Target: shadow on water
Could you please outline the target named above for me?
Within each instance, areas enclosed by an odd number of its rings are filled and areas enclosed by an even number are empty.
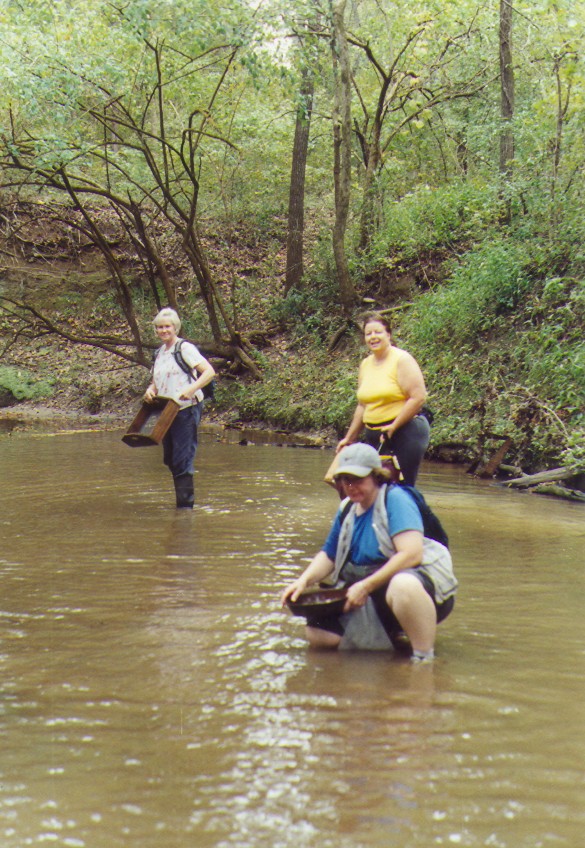
[[[504,491],[449,467],[426,466],[419,482],[448,529],[461,588],[454,614],[440,629],[436,665],[417,669],[388,654],[320,654],[306,651],[301,621],[278,609],[278,592],[322,543],[337,503],[336,493],[320,481],[331,459],[330,452],[203,443],[196,476],[197,506],[192,515],[172,509],[171,478],[162,467],[159,449],[129,450],[116,432],[57,435],[14,435],[0,439],[1,509],[0,700],[0,845],[11,848],[50,842],[63,846],[213,848],[364,848],[447,845],[527,848],[580,845],[585,824],[584,756],[584,518],[583,507]]]

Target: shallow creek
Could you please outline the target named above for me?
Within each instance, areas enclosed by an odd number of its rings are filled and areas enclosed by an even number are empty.
[[[337,504],[336,493],[320,481],[333,455],[327,451],[218,443],[204,436],[198,459],[195,511],[190,514],[173,510],[170,476],[162,466],[159,448],[132,449],[122,444],[119,432],[66,434],[16,433],[0,437],[1,600],[0,605],[0,844],[5,848],[50,844],[78,848],[313,848],[430,848],[435,845],[490,846],[497,848],[579,848],[585,831],[585,512],[583,506],[503,490],[448,466],[425,465],[419,485],[446,524],[461,586],[454,614],[440,628],[434,667],[413,667],[390,654],[311,654],[304,645],[302,621],[278,608],[279,590],[321,545]]]

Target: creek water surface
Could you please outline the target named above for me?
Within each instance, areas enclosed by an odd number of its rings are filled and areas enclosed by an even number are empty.
[[[279,592],[323,542],[338,501],[336,493],[320,481],[333,455],[327,451],[219,444],[204,436],[198,458],[194,514],[174,510],[171,481],[158,448],[129,449],[115,432],[70,434],[14,434],[0,438],[0,531],[0,846],[12,848],[45,844],[78,848],[357,848],[459,846],[506,848],[581,848],[585,831],[585,520],[584,506],[511,492],[468,477],[460,468],[426,465],[418,482],[449,531],[460,589],[454,613],[439,629],[436,664],[417,668],[390,654],[308,652],[301,621],[278,608]]]

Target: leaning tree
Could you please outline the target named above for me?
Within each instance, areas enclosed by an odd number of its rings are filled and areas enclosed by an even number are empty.
[[[171,235],[195,277],[213,339],[204,346],[209,353],[237,360],[258,375],[249,344],[237,331],[212,272],[205,250],[199,213],[204,158],[209,149],[232,144],[215,119],[218,101],[228,83],[244,41],[241,29],[237,40],[213,38],[203,44],[202,37],[170,40],[159,20],[156,36],[146,21],[137,23],[124,8],[111,8],[110,26],[130,44],[129,55],[101,57],[108,70],[70,52],[45,52],[41,67],[37,55],[27,68],[39,103],[43,102],[45,121],[38,121],[38,111],[21,103],[9,106],[7,128],[0,140],[2,187],[32,198],[31,190],[46,203],[50,198],[54,217],[59,215],[57,200],[61,199],[61,223],[75,230],[101,251],[130,333],[119,338],[77,335],[74,340],[103,347],[129,360],[144,364],[149,362],[136,313],[120,240],[110,235],[112,220],[124,236],[125,252],[129,243],[149,282],[156,302],[177,306],[177,292],[168,258],[160,248],[160,227]],[[49,316],[28,304],[12,301],[9,308],[28,312],[48,331],[60,332]],[[48,135],[46,119],[55,114],[55,133]],[[110,211],[105,227],[104,208]]]

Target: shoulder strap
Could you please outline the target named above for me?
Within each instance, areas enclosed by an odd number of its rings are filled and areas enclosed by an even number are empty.
[[[342,509],[340,517],[340,525],[342,525],[346,518],[352,505],[351,499],[347,498],[345,503]]]
[[[182,370],[189,376],[190,380],[194,380],[192,369],[188,364],[181,353],[181,349],[184,339],[179,339],[175,344],[173,351],[173,355],[177,363]]]

